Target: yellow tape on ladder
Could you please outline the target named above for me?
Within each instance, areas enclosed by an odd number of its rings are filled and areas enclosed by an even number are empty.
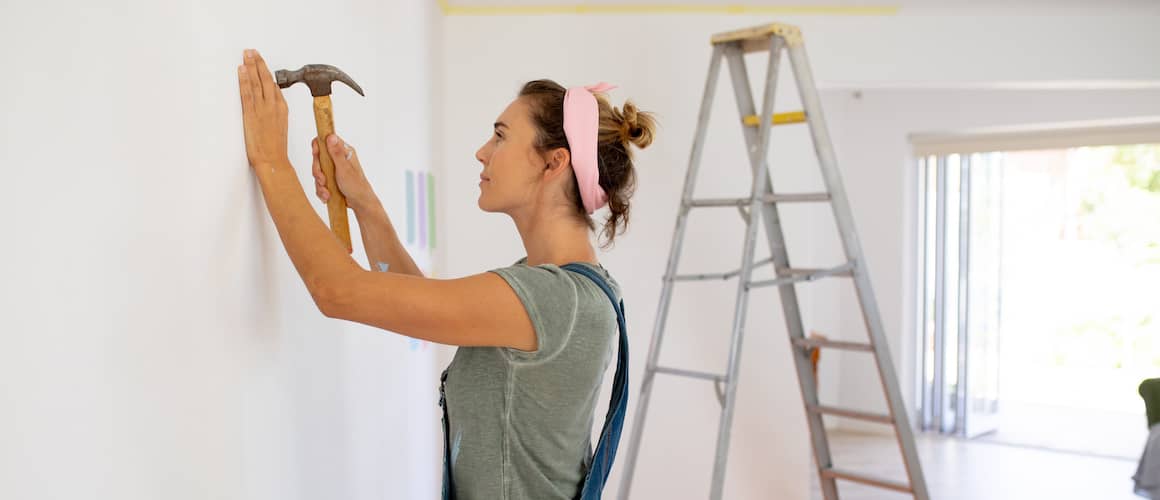
[[[793,111],[795,112],[775,113],[772,118],[772,125],[782,125],[800,123],[806,122],[806,115],[804,111]],[[746,126],[755,127],[761,124],[757,115],[749,115],[744,118],[743,122]]]

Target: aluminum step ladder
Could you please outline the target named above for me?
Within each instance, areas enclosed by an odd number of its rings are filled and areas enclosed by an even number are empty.
[[[826,500],[838,500],[837,479],[911,494],[917,500],[929,499],[915,445],[913,433],[907,418],[860,244],[856,233],[799,28],[783,24],[772,24],[714,35],[711,40],[713,49],[660,299],[618,497],[628,499],[654,380],[657,373],[713,381],[722,408],[709,499],[718,500],[722,497],[749,291],[756,288],[778,287],[808,424],[821,490]],[[685,281],[716,280],[739,278],[726,375],[659,366],[658,360],[674,284]],[[727,60],[754,179],[749,197],[726,199],[694,199],[693,193],[704,145],[707,125],[722,59]],[[690,209],[704,207],[737,207],[747,225],[740,269],[725,273],[685,275],[676,274]],[[820,405],[810,357],[813,348],[865,351],[874,357],[890,413],[880,414]],[[879,478],[834,467],[822,415],[831,415],[892,425],[908,476],[905,482]],[[868,343],[805,338],[795,284],[835,276],[851,277],[854,282],[868,332]],[[847,262],[829,269],[798,269],[790,266],[778,212],[779,203],[830,203],[835,217]],[[767,155],[771,127],[799,123],[808,124],[826,188],[825,193],[775,194],[768,173]],[[773,114],[779,60],[783,49],[789,56],[804,111]],[[757,115],[744,60],[746,52],[768,51],[769,56],[761,114]],[[755,262],[754,253],[759,219],[764,225],[771,252],[770,258]],[[755,281],[750,278],[754,267],[770,263],[774,266],[776,279]]]

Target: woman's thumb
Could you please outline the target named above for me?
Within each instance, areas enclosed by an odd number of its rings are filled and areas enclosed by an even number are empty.
[[[337,153],[344,153],[341,139],[335,134],[330,134],[326,140],[327,145],[333,157]]]
[[[339,138],[336,134],[333,134],[328,137],[327,142],[332,159],[335,160],[335,165],[344,164],[349,165],[352,156],[354,152],[352,148]]]

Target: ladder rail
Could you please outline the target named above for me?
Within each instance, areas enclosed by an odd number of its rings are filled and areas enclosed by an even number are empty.
[[[760,206],[759,212],[765,225],[765,231],[777,272],[790,268],[788,252],[777,206],[772,204]],[[791,345],[794,338],[805,338],[796,290],[791,282],[778,287],[781,304]],[[742,55],[737,54],[729,58],[730,68],[733,72],[734,90],[738,111],[741,116],[754,115],[754,105]],[[832,458],[824,431],[821,415],[807,413],[806,418],[810,430],[811,442],[819,477],[824,469],[832,466]],[[805,351],[791,350],[802,396],[806,404],[817,404],[816,397],[817,391],[813,384],[812,366]],[[751,156],[762,153],[754,128],[742,125],[742,131]],[[821,486],[826,499],[837,498],[836,483],[832,480],[821,480]],[[759,117],[761,128],[766,129],[772,124],[772,120]],[[767,176],[764,188],[766,193],[772,193],[772,182]],[[767,88],[776,85],[776,73],[773,80],[767,78]],[[786,45],[783,38],[776,36],[772,37],[781,46]],[[761,165],[762,169],[768,171],[768,165]]]
[[[711,109],[723,57],[721,48],[715,46],[710,57],[709,68],[704,87],[693,144],[690,153],[679,210],[664,276],[671,276],[675,274],[679,262],[689,211],[689,203],[692,198],[697,173],[701,162]],[[663,284],[645,368],[630,437],[624,461],[625,465],[617,498],[627,500],[643,434],[643,425],[645,421],[664,331],[665,324],[671,300],[673,282],[666,280]]]
[[[718,438],[710,490],[710,500],[719,500],[723,493],[726,461],[730,442],[741,350],[750,288],[748,283],[752,274],[752,260],[756,244],[758,218],[765,219],[767,234],[769,230],[769,218],[752,216],[747,219],[745,246],[743,250],[743,263],[738,286],[725,392],[725,403],[718,432]],[[779,37],[770,37],[769,42],[769,60],[766,70],[766,84],[758,128],[742,127],[746,140],[752,174],[750,215],[776,210],[773,205],[762,203],[762,197],[773,194],[768,165],[769,142],[776,91],[777,77],[784,40]],[[739,44],[727,44],[725,50],[736,102],[742,116],[756,114],[756,108],[750,88],[743,50]],[[777,249],[773,249],[771,256],[778,265]]]
[[[915,500],[927,500],[929,496],[916,449],[913,434],[898,385],[898,381],[888,346],[879,309],[872,287],[854,222],[852,210],[837,166],[837,162],[804,44],[790,45],[788,52],[803,107],[810,118],[807,122],[827,190],[831,195],[831,205],[847,260],[853,264],[853,278],[863,317],[874,352],[881,385],[888,404],[888,409],[895,422],[895,435]]]

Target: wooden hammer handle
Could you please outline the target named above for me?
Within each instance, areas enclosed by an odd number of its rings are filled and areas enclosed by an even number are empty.
[[[317,138],[321,168],[326,180],[326,184],[330,195],[327,205],[331,230],[346,247],[349,254],[352,250],[346,199],[338,187],[335,175],[335,168],[326,141],[327,137],[334,132],[333,115],[330,95],[314,97],[314,111],[318,133]]]

